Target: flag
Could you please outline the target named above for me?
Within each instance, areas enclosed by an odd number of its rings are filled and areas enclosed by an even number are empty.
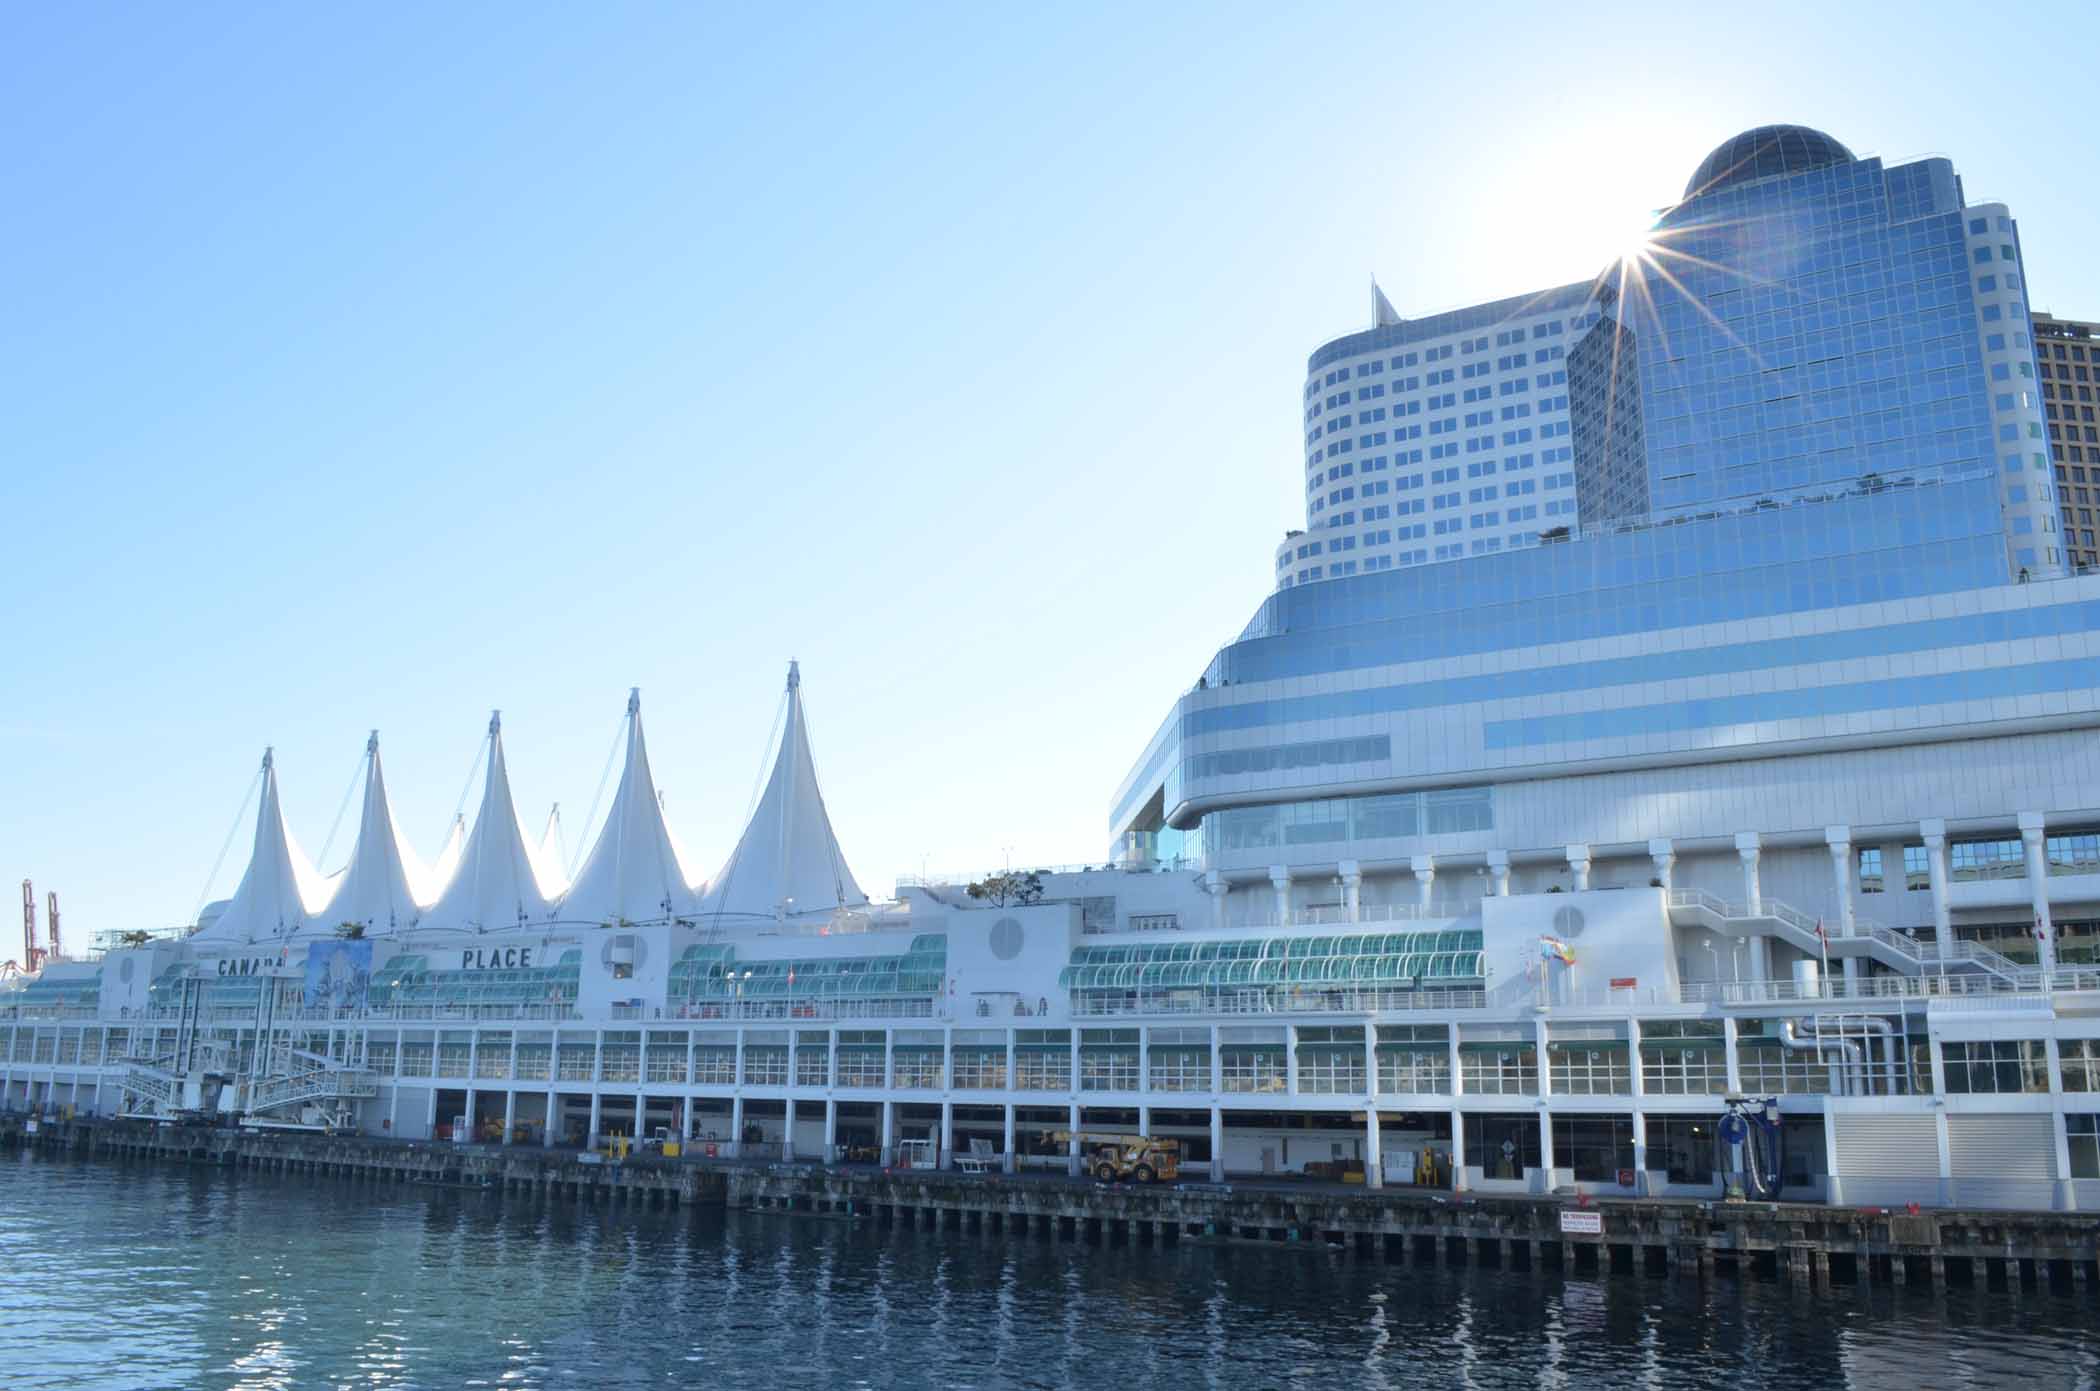
[[[2046,944],[2048,940],[2048,933],[2042,918],[2038,916],[2035,921],[2034,934],[2037,942]]]
[[[1540,935],[1541,960],[1557,960],[1566,966],[1572,966],[1575,960],[1574,954],[1568,944],[1556,937]]]
[[[1824,927],[1823,920],[1819,917],[1815,922],[1815,932],[1827,950],[1828,938]]]

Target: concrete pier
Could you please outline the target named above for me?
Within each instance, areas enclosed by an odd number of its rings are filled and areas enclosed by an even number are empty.
[[[876,1222],[931,1231],[996,1232],[1014,1239],[1086,1240],[1104,1244],[1222,1242],[1345,1252],[1390,1263],[1592,1274],[1734,1273],[1779,1279],[1811,1288],[1884,1284],[2100,1292],[2100,1214],[1947,1209],[1918,1212],[1668,1199],[1601,1200],[1583,1207],[1555,1198],[1264,1184],[1109,1185],[1075,1179],[637,1157],[616,1164],[587,1162],[574,1152],[99,1120],[44,1120],[32,1136],[20,1116],[0,1116],[0,1145],[104,1157],[147,1159],[385,1183],[446,1185],[575,1201],[697,1206]]]

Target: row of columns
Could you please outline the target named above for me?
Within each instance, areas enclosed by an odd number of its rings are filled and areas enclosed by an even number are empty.
[[[2053,970],[2055,933],[2047,893],[2046,820],[2044,813],[2022,813],[2017,816],[2043,967]],[[1948,890],[1947,835],[1945,820],[1927,819],[1918,824],[1926,851],[1933,906],[1935,952],[1944,964],[1948,944],[1953,940]],[[1851,936],[1855,933],[1854,882],[1855,849],[1850,826],[1827,826],[1823,835],[1832,860],[1834,897],[1838,906],[1836,935]],[[1762,835],[1744,831],[1733,838],[1741,865],[1745,908],[1753,917],[1763,911],[1761,876]],[[1353,923],[1361,919],[1361,862],[1350,860],[1338,864],[1345,919]],[[1413,855],[1408,865],[1417,885],[1417,906],[1426,915],[1430,912],[1437,866],[1435,855]],[[1647,843],[1656,879],[1666,890],[1674,886],[1675,841],[1656,837]],[[1268,869],[1280,925],[1292,921],[1291,891],[1294,877],[1288,866],[1274,865]],[[1564,851],[1575,891],[1590,888],[1591,848],[1585,844],[1569,844]],[[1485,857],[1493,896],[1506,897],[1510,892],[1510,856],[1506,850],[1490,850]],[[1211,870],[1204,881],[1213,898],[1214,926],[1224,928],[1227,885],[1221,871]],[[1770,978],[1769,949],[1765,939],[1750,939],[1752,966],[1757,979]],[[1847,984],[1858,984],[1860,967],[1857,958],[1842,962]]]

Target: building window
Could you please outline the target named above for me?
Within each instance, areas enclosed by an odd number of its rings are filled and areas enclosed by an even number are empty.
[[[2021,839],[2015,838],[1978,841],[1957,841],[1951,845],[1951,878],[1956,882],[2025,877],[2026,869]]]
[[[2065,1092],[2100,1093],[2100,1039],[2059,1039],[2058,1045],[2062,1087]]]
[[[1576,1182],[1616,1183],[1622,1172],[1630,1173],[1634,1164],[1632,1120],[1629,1116],[1563,1116],[1554,1120],[1556,1166],[1572,1169]]]
[[[1882,851],[1878,848],[1863,848],[1858,851],[1858,887],[1861,894],[1877,894],[1883,892],[1884,886],[1882,870]]]
[[[2049,875],[2059,875],[2100,873],[2100,834],[2090,833],[2048,836],[2045,843]]]
[[[1924,891],[1930,889],[1930,877],[1927,847],[1920,845],[1905,845],[1903,852],[1906,891]]]
[[[1522,1178],[1526,1171],[1540,1168],[1540,1130],[1536,1115],[1480,1114],[1466,1117],[1466,1164],[1479,1170],[1485,1179],[1513,1180]]]
[[[2048,1093],[2045,1043],[2039,1040],[1997,1040],[1943,1043],[1942,1050],[1946,1091],[1950,1094],[2006,1093]]]
[[[2100,1114],[2073,1114],[2066,1117],[2071,1176],[2075,1178],[2100,1179]]]

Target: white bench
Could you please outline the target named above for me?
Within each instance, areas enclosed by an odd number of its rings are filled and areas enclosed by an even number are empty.
[[[999,1163],[1001,1157],[993,1148],[990,1141],[982,1138],[973,1138],[970,1143],[970,1152],[966,1155],[957,1155],[955,1160],[956,1166],[961,1172],[976,1174],[986,1173]]]

